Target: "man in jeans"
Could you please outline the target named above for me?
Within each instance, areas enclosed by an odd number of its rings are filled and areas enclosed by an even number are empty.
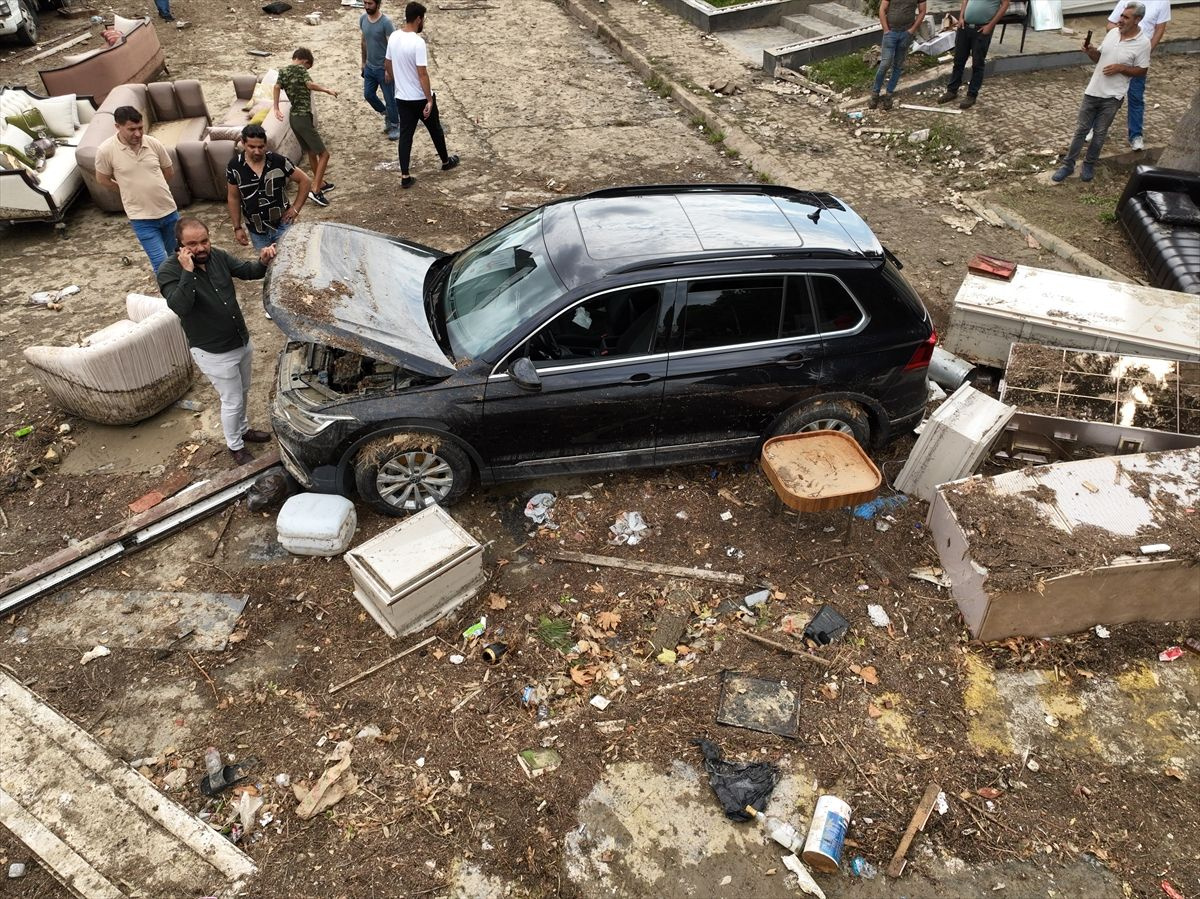
[[[220,398],[222,427],[228,448],[238,466],[246,464],[254,459],[245,448],[245,441],[263,443],[271,440],[270,433],[249,428],[246,413],[251,373],[252,343],[237,300],[232,278],[257,281],[265,276],[268,263],[275,257],[275,248],[270,246],[261,250],[257,261],[240,260],[210,245],[208,228],[198,218],[186,217],[177,223],[178,252],[176,256],[166,261],[158,271],[158,283],[169,308],[180,318],[194,361],[216,389]]]
[[[390,140],[397,140],[400,134],[396,108],[395,92],[387,83],[385,58],[388,40],[395,29],[389,17],[381,13],[380,0],[364,0],[364,14],[360,16],[362,76],[364,80],[364,97],[370,106],[385,117],[385,132]],[[381,102],[377,94],[381,88],[384,98]]]
[[[1144,150],[1143,124],[1144,118],[1146,77],[1131,77],[1128,88],[1127,125],[1128,137],[1131,148],[1136,151]],[[1144,0],[1143,4],[1146,11],[1141,21],[1140,27],[1143,35],[1149,40],[1152,54],[1163,36],[1171,16],[1169,0]],[[1121,14],[1127,4],[1125,0],[1118,1],[1106,24],[1106,29],[1110,31],[1119,27]]]
[[[1078,117],[1076,131],[1060,168],[1051,176],[1054,183],[1062,183],[1074,172],[1075,162],[1091,131],[1092,135],[1080,174],[1080,181],[1089,182],[1094,178],[1094,169],[1112,122],[1134,77],[1144,77],[1149,69],[1150,41],[1142,32],[1140,23],[1146,11],[1142,2],[1128,2],[1120,15],[1118,28],[1108,31],[1099,49],[1085,41],[1082,50],[1097,64],[1086,89]]]
[[[227,205],[237,242],[244,246],[251,245],[259,251],[275,243],[294,223],[308,197],[311,183],[309,177],[286,157],[267,150],[266,132],[261,125],[246,125],[242,132],[243,151],[234,155],[227,167]],[[287,187],[289,181],[294,181],[299,187],[295,202],[289,205]]]
[[[441,170],[451,170],[459,164],[459,157],[448,152],[428,74],[427,48],[424,39],[419,36],[423,30],[426,7],[416,2],[408,2],[405,11],[405,24],[389,38],[386,54],[387,67],[386,78],[393,85],[400,124],[398,154],[401,171],[401,188],[412,188],[416,179],[409,174],[412,143],[418,123],[424,123],[442,163]]]
[[[917,31],[926,16],[926,0],[882,0],[879,10],[879,19],[884,32],[881,47],[881,56],[868,106],[873,110],[881,104],[880,92],[890,68],[891,72],[887,82],[887,91],[881,103],[885,111],[893,107],[893,94],[903,70],[905,59]]]
[[[119,191],[122,205],[134,232],[155,271],[176,248],[175,226],[178,219],[177,207],[168,184],[174,173],[165,145],[144,133],[143,115],[133,106],[120,106],[112,112],[117,132],[97,147],[95,162],[96,180],[102,187]]]
[[[955,101],[963,80],[967,59],[971,60],[972,70],[966,96],[959,104],[959,108],[966,109],[974,105],[983,82],[986,59],[995,26],[1004,15],[1009,5],[1009,0],[962,0],[955,39],[954,59],[952,72],[946,91],[938,100],[939,105]]]

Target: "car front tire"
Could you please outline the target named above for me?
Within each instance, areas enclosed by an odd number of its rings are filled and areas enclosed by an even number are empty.
[[[28,0],[18,0],[19,8],[23,14],[21,23],[17,28],[15,35],[18,42],[25,46],[36,46],[38,38],[38,20],[36,11],[32,8]]]
[[[413,513],[435,504],[449,507],[465,494],[472,480],[472,468],[468,456],[460,447],[440,436],[417,432],[406,432],[373,439],[358,451],[354,463],[355,480],[359,496],[376,511],[384,515],[399,516]]]
[[[848,400],[826,400],[811,403],[786,415],[769,436],[776,436],[824,430],[838,431],[853,437],[863,447],[868,447],[871,434],[870,421],[866,412],[857,404]]]

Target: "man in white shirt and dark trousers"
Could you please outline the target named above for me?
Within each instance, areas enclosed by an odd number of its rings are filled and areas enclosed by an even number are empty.
[[[1060,167],[1052,176],[1053,183],[1062,183],[1074,172],[1076,159],[1092,134],[1080,174],[1080,181],[1089,182],[1094,178],[1094,167],[1099,157],[1110,126],[1125,96],[1132,78],[1145,76],[1149,66],[1150,42],[1141,31],[1140,22],[1145,13],[1144,3],[1131,0],[1120,13],[1118,28],[1108,31],[1099,48],[1093,47],[1086,38],[1082,50],[1097,64],[1086,88],[1077,121],[1076,132]]]
[[[1144,150],[1143,126],[1145,103],[1144,99],[1146,83],[1146,76],[1131,77],[1128,88],[1127,124],[1128,137],[1131,148],[1136,151]],[[1169,0],[1142,0],[1146,11],[1140,23],[1141,32],[1148,39],[1152,53],[1160,41],[1171,18],[1170,5]],[[1127,4],[1126,0],[1118,0],[1106,26],[1109,31],[1118,28],[1121,14]]]
[[[411,188],[416,180],[409,172],[412,143],[418,122],[424,123],[442,163],[442,170],[451,170],[459,164],[459,157],[448,153],[444,134],[440,124],[436,102],[429,80],[426,43],[420,35],[423,30],[426,7],[418,2],[409,2],[405,9],[405,24],[389,37],[386,55],[387,67],[385,77],[394,86],[399,127],[398,155],[401,172],[401,188]]]

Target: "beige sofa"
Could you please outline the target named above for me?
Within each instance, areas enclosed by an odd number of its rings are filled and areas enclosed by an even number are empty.
[[[237,99],[224,114],[220,125],[213,125],[199,82],[191,80],[122,85],[114,89],[97,111],[80,142],[77,157],[82,176],[96,204],[107,211],[122,212],[119,193],[99,186],[95,176],[96,150],[102,142],[115,133],[114,110],[128,104],[142,112],[147,133],[161,141],[168,149],[174,173],[170,186],[178,206],[182,208],[196,199],[224,201],[227,195],[226,166],[236,150],[236,142],[233,138],[250,119],[250,112],[244,109],[254,96],[258,78],[253,75],[240,75],[233,79]],[[268,147],[298,162],[301,157],[299,142],[291,130],[287,115],[290,105],[281,99],[282,122],[269,113],[263,122],[268,138]],[[222,124],[229,137],[220,137]],[[270,103],[270,92],[265,90],[265,102]]]
[[[72,135],[56,138],[57,147],[54,156],[47,160],[44,170],[35,173],[24,168],[0,169],[0,219],[54,222],[59,229],[64,228],[63,220],[67,209],[82,190],[83,180],[76,161],[77,146],[97,109],[91,97],[76,97],[73,101],[77,122]],[[0,136],[4,134],[5,118],[33,108],[36,102],[51,99],[40,97],[23,87],[0,88]],[[17,139],[29,140],[23,135]]]
[[[160,411],[184,395],[193,381],[192,359],[180,321],[161,298],[131,294],[127,296],[127,317],[67,347],[36,346],[25,349],[24,356],[53,405],[89,421],[114,425],[135,423]]]
[[[102,104],[111,90],[122,84],[147,82],[165,68],[165,55],[156,31],[149,19],[143,19],[129,30],[118,44],[65,58],[66,64],[53,69],[43,70],[39,74],[49,95],[73,94],[93,96],[98,104]]]

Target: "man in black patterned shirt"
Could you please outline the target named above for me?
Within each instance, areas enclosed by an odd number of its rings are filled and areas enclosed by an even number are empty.
[[[287,158],[266,149],[266,131],[259,125],[247,125],[242,132],[243,151],[234,155],[227,167],[227,203],[237,242],[243,245],[252,244],[257,251],[275,243],[296,219],[309,195],[311,179]],[[287,191],[288,180],[296,182],[299,188],[295,202],[289,205]]]

